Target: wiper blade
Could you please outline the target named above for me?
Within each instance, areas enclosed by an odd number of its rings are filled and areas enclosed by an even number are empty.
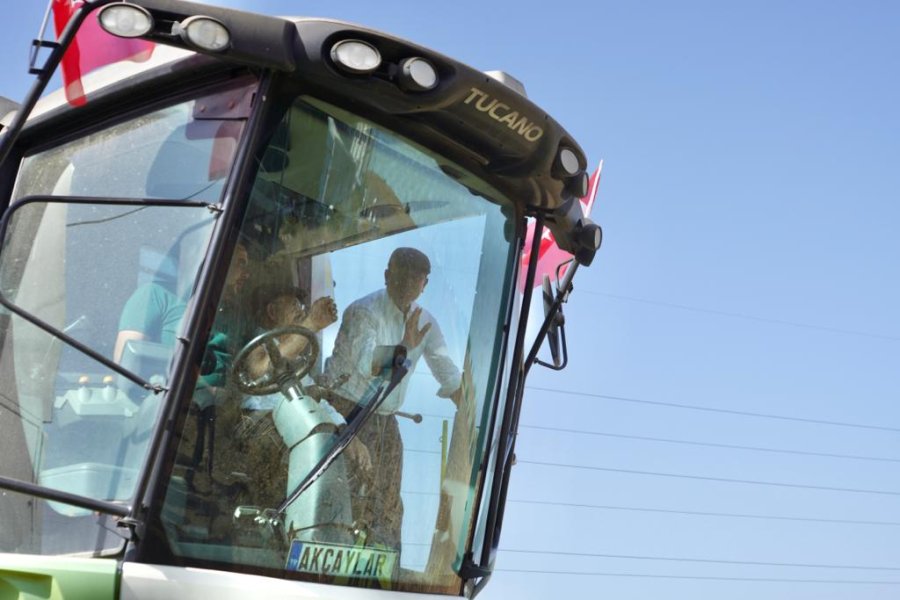
[[[391,370],[390,379],[387,384],[379,389],[376,399],[367,404],[347,425],[340,434],[335,444],[284,500],[277,506],[276,513],[281,514],[308,489],[314,484],[317,480],[341,454],[382,404],[386,398],[399,384],[408,371],[406,356],[406,349],[402,346],[397,346],[391,364]]]
[[[5,489],[41,498],[47,500],[54,501],[114,516],[125,517],[131,513],[131,506],[79,495],[11,478],[0,476],[0,489]]]

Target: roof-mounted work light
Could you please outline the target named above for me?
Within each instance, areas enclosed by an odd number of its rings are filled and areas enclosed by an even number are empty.
[[[582,171],[577,174],[567,179],[565,183],[566,189],[570,191],[576,198],[584,198],[589,192],[590,179],[587,173]]]
[[[401,88],[407,91],[414,91],[419,92],[432,90],[438,85],[438,74],[436,68],[428,61],[422,58],[416,57],[404,59],[400,64],[399,84]]]
[[[126,3],[114,3],[107,5],[99,10],[98,17],[99,24],[104,31],[116,36],[126,38],[134,38],[146,35],[151,31],[154,25],[154,20],[150,13],[142,7]]]
[[[367,42],[359,40],[343,40],[333,45],[330,54],[332,61],[341,69],[352,74],[369,74],[376,70],[381,64],[381,55],[375,47]]]
[[[561,175],[568,176],[574,176],[581,170],[579,158],[575,151],[567,147],[560,147],[557,157],[557,168]]]
[[[231,36],[227,27],[219,21],[210,17],[198,15],[187,18],[180,23],[176,23],[173,27],[173,33],[180,36],[188,45],[210,52],[220,52],[229,48],[231,44]]]

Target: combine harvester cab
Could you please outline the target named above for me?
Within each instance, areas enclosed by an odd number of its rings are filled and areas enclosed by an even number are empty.
[[[385,598],[395,592],[474,596],[490,578],[498,544],[525,378],[548,335],[555,369],[566,363],[561,311],[579,265],[589,266],[601,242],[600,228],[585,216],[582,201],[597,192],[581,148],[555,121],[526,98],[522,84],[501,73],[486,74],[410,42],[354,25],[322,19],[283,19],[174,0],[94,1],[56,18],[59,38],[34,46],[48,56],[22,105],[0,103],[0,305],[0,589],[68,598],[229,597]],[[525,338],[533,288],[542,284],[540,258],[564,255],[570,260],[554,288],[544,279],[545,320],[537,335]],[[66,77],[64,90],[40,97],[60,63]],[[101,47],[108,65],[90,64],[89,50]]]

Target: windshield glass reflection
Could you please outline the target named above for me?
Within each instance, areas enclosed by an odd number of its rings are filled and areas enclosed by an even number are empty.
[[[505,202],[471,175],[365,120],[310,99],[299,99],[289,107],[265,150],[207,346],[197,387],[184,416],[182,437],[165,498],[163,516],[169,546],[181,557],[287,571],[294,577],[358,586],[459,593],[461,582],[455,574],[468,538],[499,351],[505,304],[503,291],[510,283],[513,247],[506,235]],[[292,494],[325,461],[332,461],[302,493]]]

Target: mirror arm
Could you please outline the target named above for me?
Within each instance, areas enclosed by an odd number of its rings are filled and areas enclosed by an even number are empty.
[[[561,371],[566,368],[568,361],[567,345],[564,324],[560,324],[559,328],[561,339],[562,362],[558,365],[552,364],[541,360],[537,358],[533,359],[535,363],[550,369],[557,371]],[[560,305],[559,312],[559,316],[562,317],[562,309]]]
[[[536,362],[546,366],[550,366],[537,360],[537,354],[544,341],[550,328],[557,317],[562,314],[562,304],[567,301],[572,288],[572,279],[580,264],[574,260],[560,282],[554,302],[547,314],[524,364],[526,379],[532,365]],[[561,325],[564,359],[560,367],[553,366],[554,370],[563,370],[568,360],[565,341],[564,325]]]

